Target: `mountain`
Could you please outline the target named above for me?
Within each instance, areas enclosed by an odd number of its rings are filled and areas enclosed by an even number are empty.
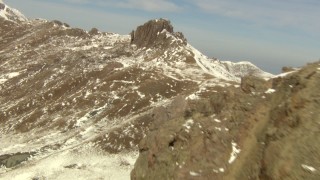
[[[318,153],[317,139],[318,96],[318,62],[301,69],[277,76],[265,72],[249,62],[236,63],[209,58],[190,45],[182,32],[175,32],[169,20],[163,19],[150,20],[127,35],[99,31],[96,27],[88,31],[72,27],[58,20],[52,21],[38,19],[30,20],[6,5],[2,5],[0,21],[0,170],[0,179],[81,179],[130,179],[190,179],[241,179],[249,177],[261,179],[280,179],[284,177],[303,177],[310,179],[318,177]],[[290,147],[299,147],[290,151]],[[313,153],[313,160],[308,153]],[[305,115],[309,110],[312,114]]]
[[[23,22],[27,21],[27,19],[22,13],[15,9],[10,7],[5,4],[4,4],[2,0],[0,0],[0,18],[5,18],[3,19],[9,20],[15,22]]]

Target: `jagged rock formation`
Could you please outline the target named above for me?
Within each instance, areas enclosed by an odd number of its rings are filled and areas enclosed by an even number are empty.
[[[154,19],[156,20],[151,20],[147,22],[143,25],[139,26],[136,30],[131,32],[131,43],[137,45],[138,48],[142,48],[144,47],[148,48],[154,46],[158,43],[166,39],[167,33],[173,35],[182,40],[186,43],[186,41],[182,33],[174,33],[173,28],[173,27],[170,22],[170,21],[163,19]]]
[[[219,89],[210,92],[198,100],[188,102],[184,109],[185,113],[167,120],[160,124],[158,123],[150,128],[150,132],[139,145],[140,155],[131,174],[132,179],[263,179],[320,179],[319,169],[320,165],[319,127],[320,107],[320,63],[314,63],[307,66],[298,71],[284,77],[280,77],[270,82],[265,82],[265,85],[249,90],[229,87],[223,91]],[[256,81],[250,81],[254,86]],[[261,85],[261,80],[256,83]]]

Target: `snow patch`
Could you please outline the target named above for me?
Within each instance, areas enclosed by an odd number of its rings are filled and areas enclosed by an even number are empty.
[[[10,72],[12,73],[8,73],[6,74],[0,75],[0,84],[2,84],[9,80],[10,79],[18,76],[22,73],[20,72]]]
[[[281,77],[285,77],[293,73],[298,71],[299,69],[292,71],[279,74],[274,77],[275,78]]]
[[[140,99],[141,99],[145,98],[145,94],[141,93],[143,92],[137,91],[138,96],[139,94]]]
[[[46,158],[41,159],[37,160],[37,157],[32,158],[29,160],[30,162],[19,168],[15,169],[0,169],[4,173],[1,173],[1,179],[78,179],[82,180],[91,179],[116,179],[123,180],[130,179],[130,172],[133,168],[133,166],[138,156],[136,152],[124,154],[125,153],[115,154],[110,154],[92,149],[88,149],[88,151],[82,151],[80,148],[80,151],[75,151],[69,150],[62,153],[54,154]],[[36,163],[32,163],[32,161],[38,161]]]
[[[265,93],[267,94],[271,94],[275,92],[277,90],[269,88]]]
[[[274,77],[274,75],[269,73],[265,72],[250,62],[246,61],[237,62],[225,61],[216,61],[219,62],[225,65],[229,72],[237,77],[243,77],[247,75],[253,75],[267,80]]]
[[[201,98],[195,94],[192,94],[190,95],[184,99],[188,100],[196,100]]]
[[[14,149],[18,148],[22,148],[26,146],[26,144],[15,144],[17,145],[13,145],[6,148],[2,148],[1,150],[1,154],[11,150]]]
[[[5,79],[1,78],[0,80],[0,84],[6,83],[5,82],[9,79]]]
[[[187,48],[194,54],[194,59],[195,59],[197,64],[200,66],[203,71],[214,76],[214,77],[222,79],[229,81],[233,81],[240,82],[240,78],[239,78],[228,72],[224,66],[215,61],[210,60],[196,49],[190,45],[188,44]]]
[[[191,171],[188,173],[192,176],[200,176],[200,174],[193,171]]]
[[[313,172],[318,171],[313,167],[308,165],[302,164],[301,167],[305,170],[311,172]]]
[[[105,46],[103,49],[107,50],[113,48],[112,46]]]
[[[219,127],[215,127],[216,130],[221,131],[223,130]]]
[[[91,110],[91,111],[87,113],[82,117],[77,120],[75,125],[73,126],[76,127],[80,127],[84,124],[91,118],[95,116],[100,114],[107,106],[109,104],[105,104],[105,105],[99,108]]]
[[[189,119],[181,126],[185,127],[187,132],[190,132],[188,131],[192,128],[191,127],[194,123],[193,119]]]
[[[232,151],[230,157],[228,161],[229,164],[232,164],[234,162],[238,155],[241,151],[240,149],[237,149],[237,145],[233,140],[231,143],[232,147]]]

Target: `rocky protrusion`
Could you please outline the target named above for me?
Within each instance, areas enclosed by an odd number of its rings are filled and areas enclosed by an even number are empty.
[[[295,70],[295,68],[286,66],[284,67],[282,67],[282,73],[285,73],[290,72]]]
[[[258,77],[252,76],[246,76],[241,78],[241,89],[246,93],[253,93],[259,91],[263,91],[263,90],[268,88],[268,83],[264,80]]]
[[[0,0],[0,10],[4,10],[5,8],[5,4],[3,4]]]
[[[157,40],[159,40],[164,39],[159,37],[162,33],[166,31],[172,35],[180,39],[185,40],[182,33],[174,33],[173,28],[173,27],[170,22],[170,21],[163,19],[157,19],[155,20],[151,20],[146,23],[145,24],[140,26],[134,31],[130,32],[131,38],[131,43],[137,45],[138,48],[147,47],[153,46]]]
[[[93,35],[98,35],[99,34],[99,30],[96,28],[92,28],[89,32],[89,34],[95,36]]]

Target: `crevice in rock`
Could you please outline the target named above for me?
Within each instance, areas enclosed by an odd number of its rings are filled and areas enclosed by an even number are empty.
[[[176,139],[175,137],[172,141],[170,141],[168,146],[170,147],[174,147],[175,144],[177,140]]]

